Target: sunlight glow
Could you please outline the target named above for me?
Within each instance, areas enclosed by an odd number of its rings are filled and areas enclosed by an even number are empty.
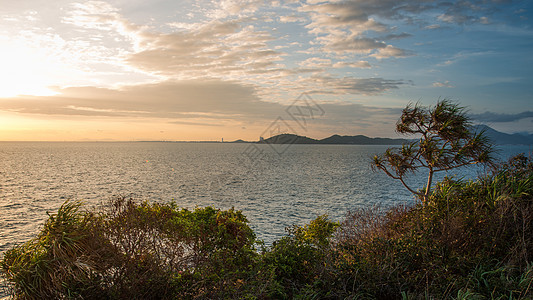
[[[58,72],[60,68],[59,64],[50,59],[47,54],[43,50],[27,46],[20,42],[14,41],[6,36],[0,36],[0,97],[11,97],[19,95],[28,95],[43,96],[57,94],[48,87],[53,84],[51,80],[54,72]]]

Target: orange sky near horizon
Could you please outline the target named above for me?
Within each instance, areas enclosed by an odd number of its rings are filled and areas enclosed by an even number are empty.
[[[258,140],[259,136],[288,132],[320,139],[334,134],[397,137],[393,126],[406,104],[414,102],[432,106],[439,99],[448,98],[468,107],[474,123],[484,123],[500,131],[533,133],[532,89],[533,1],[498,1],[449,3],[443,0],[429,2],[420,0],[382,1],[352,0],[326,1],[282,1],[232,0],[160,1],[148,4],[140,0],[123,1],[119,0],[90,1],[60,0],[49,2],[28,0],[3,2],[0,6],[0,141],[45,141],[222,140]],[[298,106],[309,114],[299,120],[290,109]],[[284,124],[279,131],[268,130],[280,117]],[[309,98],[309,102],[301,101],[302,94]],[[306,111],[310,106],[321,110]]]

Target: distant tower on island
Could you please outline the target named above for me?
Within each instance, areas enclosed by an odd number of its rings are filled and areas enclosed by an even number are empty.
[[[261,141],[259,142],[262,142],[264,141],[264,139],[261,135],[259,140]]]
[[[221,140],[222,144],[224,141],[223,137]]]

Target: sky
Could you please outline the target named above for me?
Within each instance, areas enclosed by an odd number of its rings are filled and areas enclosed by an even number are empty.
[[[167,140],[255,140],[275,134],[289,132],[316,138],[324,138],[333,134],[396,137],[394,128],[403,108],[410,103],[430,106],[443,99],[450,99],[465,107],[474,123],[482,123],[507,133],[533,133],[533,1],[493,0],[449,1],[408,0],[290,1],[226,0],[221,1],[129,0],[87,1],[0,0],[0,141],[104,141]]]

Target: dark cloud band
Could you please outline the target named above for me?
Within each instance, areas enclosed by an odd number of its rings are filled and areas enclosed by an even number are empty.
[[[533,118],[533,111],[525,111],[520,113],[514,114],[502,114],[490,112],[487,112],[479,114],[470,114],[473,119],[481,122],[494,123],[512,122],[528,118]]]

